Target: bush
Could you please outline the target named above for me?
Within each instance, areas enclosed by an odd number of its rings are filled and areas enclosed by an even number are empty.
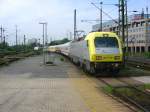
[[[147,52],[143,55],[145,55],[145,57],[150,58],[150,52]]]
[[[32,52],[33,51],[33,47],[30,45],[19,45],[15,46],[17,45],[13,46],[9,46],[7,43],[4,47],[4,45],[2,42],[0,45],[0,57],[4,57],[6,55],[13,55],[17,54],[24,53]]]
[[[61,56],[60,61],[64,61],[64,57],[63,59]]]

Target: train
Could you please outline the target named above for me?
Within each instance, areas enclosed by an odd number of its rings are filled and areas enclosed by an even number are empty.
[[[119,72],[123,64],[123,44],[121,40],[115,33],[111,32],[91,32],[84,38],[80,38],[64,44],[60,45],[53,46],[49,46],[48,50],[51,52],[55,52],[60,53],[66,56],[74,63],[81,67],[86,72],[88,72],[92,74],[96,74],[97,72],[101,72],[103,71],[112,73],[116,73],[115,74]]]

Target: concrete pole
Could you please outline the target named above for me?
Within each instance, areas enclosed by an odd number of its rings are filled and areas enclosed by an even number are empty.
[[[24,47],[26,44],[26,36],[24,34]]]
[[[45,44],[47,48],[48,40],[47,35],[48,37],[47,32],[47,22],[45,25]]]
[[[74,11],[74,41],[76,38],[77,29],[76,20],[76,8]]]
[[[45,28],[45,24],[43,24],[43,63],[45,66],[45,51],[44,53],[45,47],[45,34],[44,36]]]
[[[47,28],[47,24],[49,23],[45,23],[45,49],[48,49],[48,39]],[[47,61],[48,63],[48,53],[49,52],[45,51],[45,65],[46,63]]]
[[[69,35],[71,41],[72,39],[72,32],[69,32]]]
[[[125,9],[124,11],[125,7],[124,0],[121,0],[121,5],[122,9],[121,7],[122,11],[122,18],[121,16],[122,20],[122,39],[124,44],[125,40]]]
[[[128,32],[128,7],[127,0],[125,1],[126,13],[126,45],[127,43],[126,49],[127,54],[128,52],[128,35],[129,37]]]
[[[16,47],[18,44],[18,33],[17,24],[16,27]]]
[[[3,38],[2,36],[3,40],[3,46],[5,47],[6,40],[5,33],[5,29],[3,27]]]
[[[45,59],[45,50],[44,52],[45,48],[45,25],[48,23],[44,22],[42,22],[38,24],[42,24],[43,28],[43,36],[42,34],[43,40],[43,64],[45,65],[46,64]]]
[[[103,2],[100,2],[100,26],[99,30],[102,31],[103,30],[102,25],[102,20],[103,22],[102,18],[103,19],[102,17],[102,13],[103,11],[102,6]]]
[[[2,38],[3,41],[2,41],[5,46],[5,29],[3,27],[2,33],[3,31],[2,35],[3,33]]]
[[[1,38],[0,39],[2,44],[3,31],[2,25],[0,29],[1,34]]]
[[[146,44],[145,49],[147,53],[148,51],[148,45],[149,43],[148,42],[149,38],[148,40],[149,36],[149,34],[148,27],[149,27],[148,20],[149,19],[148,14],[148,7],[146,7],[146,11],[147,17],[145,22],[146,24],[146,32],[145,33],[146,39],[145,46]]]

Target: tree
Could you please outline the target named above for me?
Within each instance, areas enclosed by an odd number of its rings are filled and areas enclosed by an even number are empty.
[[[58,45],[63,44],[69,42],[68,38],[65,38],[61,40],[56,40],[51,42],[49,45]]]

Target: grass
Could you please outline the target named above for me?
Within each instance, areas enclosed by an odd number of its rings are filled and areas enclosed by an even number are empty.
[[[16,61],[25,57],[28,57],[33,55],[37,55],[37,53],[36,53],[32,51],[33,52],[22,53],[22,52],[18,54],[14,55],[10,55],[8,56],[13,58],[10,59],[2,57],[0,57],[0,66],[5,65],[10,65],[8,64],[14,61]]]
[[[150,84],[146,84],[144,85],[146,89],[150,89]]]
[[[132,92],[134,90],[132,88],[128,87],[113,87],[105,85],[107,86],[101,88],[106,92],[110,94],[112,94],[117,91],[118,92],[124,94],[126,94],[131,95],[136,93]],[[138,87],[139,89],[143,90],[147,87],[148,88],[150,88],[150,84],[148,85],[142,85]]]
[[[150,52],[148,52],[144,53],[144,54],[146,58],[150,58]]]
[[[112,94],[114,89],[112,89],[114,88],[110,86],[106,86],[102,88],[104,91],[110,94]]]
[[[142,53],[127,53],[124,55],[128,56],[132,56],[135,57],[133,56],[138,57],[142,57],[149,58],[150,60],[150,52],[146,52]]]
[[[129,66],[126,66],[126,67],[122,69],[118,75],[121,76],[125,77],[126,76],[130,77],[135,76],[150,76],[150,71],[144,70],[142,69]]]
[[[64,61],[64,58],[62,57],[61,56],[60,61]]]
[[[143,105],[144,104],[149,105],[150,104],[149,97],[150,96],[146,96],[140,92],[139,92],[135,89],[129,87],[125,87],[113,88],[109,86],[105,86],[107,87],[103,87],[103,90],[107,93],[113,95],[117,97],[119,97],[126,101],[126,99],[123,99],[125,98],[121,96],[125,96],[132,99],[137,102]],[[141,90],[145,90],[146,89],[144,84],[143,86],[139,86],[140,91]],[[150,84],[149,84],[147,85],[146,86],[148,88],[150,88]]]

